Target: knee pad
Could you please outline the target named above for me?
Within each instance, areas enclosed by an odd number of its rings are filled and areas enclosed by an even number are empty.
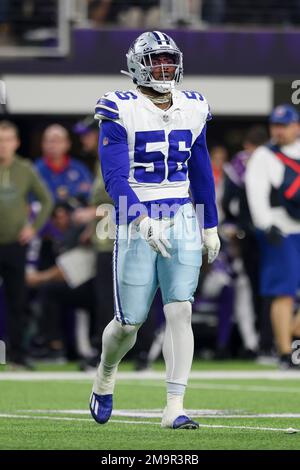
[[[125,324],[121,324],[118,320],[114,319],[113,321],[114,323],[114,328],[116,332],[122,336],[132,335],[133,334],[137,332],[142,325],[142,323],[134,324],[135,325]]]
[[[166,304],[164,307],[164,311],[166,319],[167,322],[179,324],[191,324],[192,307],[190,302],[189,301],[186,301],[182,302],[177,302]]]

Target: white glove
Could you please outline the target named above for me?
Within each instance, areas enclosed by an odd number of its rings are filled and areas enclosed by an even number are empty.
[[[208,254],[208,263],[212,263],[217,257],[219,253],[221,244],[220,241],[217,231],[217,227],[212,227],[214,228],[204,229],[204,247],[206,250]]]
[[[165,230],[175,223],[172,219],[166,220],[159,220],[153,219],[149,217],[145,217],[138,225],[138,229],[141,233],[142,236],[148,243],[153,250],[159,253],[164,257],[171,258],[171,255],[168,253],[167,248],[171,248],[171,244],[165,234]]]

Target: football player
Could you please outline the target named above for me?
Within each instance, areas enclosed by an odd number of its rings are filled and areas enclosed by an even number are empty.
[[[166,367],[167,401],[162,420],[162,426],[177,429],[196,429],[199,425],[188,417],[183,407],[183,400],[192,363],[194,343],[191,322],[193,295],[197,286],[201,263],[203,244],[208,254],[208,261],[212,263],[219,253],[220,243],[217,232],[217,214],[213,176],[206,141],[206,121],[211,119],[208,103],[200,93],[191,91],[178,91],[175,87],[181,82],[183,74],[182,52],[167,34],[157,31],[143,33],[135,40],[127,54],[128,73],[136,87],[126,92],[113,92],[105,94],[97,103],[95,118],[100,121],[99,151],[102,171],[107,191],[115,202],[117,223],[113,263],[115,317],[104,330],[100,365],[97,371],[90,402],[90,410],[97,423],[106,423],[111,415],[115,381],[118,364],[135,343],[138,330],[145,320],[156,291],[160,287],[163,299],[166,328],[163,350]],[[195,206],[204,208],[203,218],[195,210]]]

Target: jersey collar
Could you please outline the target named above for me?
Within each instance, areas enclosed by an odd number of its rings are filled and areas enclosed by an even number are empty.
[[[157,106],[139,90],[137,89],[136,91],[143,101],[144,102],[144,106],[150,111],[163,116],[163,115],[171,113],[175,111],[176,110],[181,110],[182,108],[180,100],[180,95],[178,91],[176,90],[172,91],[172,99],[173,103],[171,107],[169,109],[165,110],[162,109]]]

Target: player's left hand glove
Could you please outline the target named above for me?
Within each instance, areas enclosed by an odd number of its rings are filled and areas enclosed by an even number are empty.
[[[213,228],[204,229],[204,247],[206,250],[208,254],[208,263],[212,263],[217,257],[219,253],[221,244],[220,241],[217,231],[217,227],[213,227]]]
[[[146,240],[153,250],[159,253],[164,257],[172,258],[166,248],[171,248],[171,244],[166,236],[165,231],[174,223],[172,219],[168,220],[159,220],[153,219],[149,217],[145,217],[139,224],[139,230],[144,239]]]

